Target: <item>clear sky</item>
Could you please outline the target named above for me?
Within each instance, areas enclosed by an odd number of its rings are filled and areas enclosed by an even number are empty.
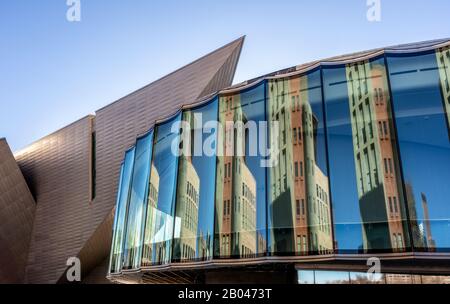
[[[13,150],[17,150],[40,138],[153,81],[242,35],[247,37],[235,80],[237,82],[290,66],[335,55],[396,44],[450,37],[450,0],[382,0],[381,22],[368,23],[366,0],[279,0],[275,1],[249,0],[81,0],[81,22],[70,23],[66,20],[67,0],[0,0],[0,106],[0,137],[6,137]]]

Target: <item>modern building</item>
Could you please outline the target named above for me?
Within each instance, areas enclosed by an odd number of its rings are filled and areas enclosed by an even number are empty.
[[[446,39],[384,48],[321,60],[275,72],[238,84],[232,82],[244,40],[240,38],[155,82],[40,140],[12,155],[5,141],[0,141],[0,246],[7,249],[0,252],[0,282],[47,283],[66,283],[67,258],[78,257],[82,264],[82,283],[244,283],[380,283],[450,283],[450,189],[447,185],[450,178],[450,108],[448,87],[450,40]],[[368,258],[380,258],[382,272],[371,276],[366,273]]]

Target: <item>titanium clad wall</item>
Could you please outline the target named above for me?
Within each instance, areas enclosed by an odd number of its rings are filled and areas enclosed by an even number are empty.
[[[33,224],[33,219],[36,205],[22,174],[5,139],[0,139],[0,284],[5,283],[23,283],[24,276]]]
[[[93,206],[90,202],[90,159],[92,123],[93,117],[88,116],[34,143],[26,149],[16,154],[16,158],[22,171],[29,181],[33,181],[34,193],[37,205],[26,275],[26,282],[31,283],[55,283],[66,268],[66,262],[69,257],[75,257],[83,245],[90,237],[97,224],[92,216]]]

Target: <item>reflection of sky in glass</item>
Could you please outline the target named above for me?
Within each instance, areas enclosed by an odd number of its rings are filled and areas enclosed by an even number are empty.
[[[408,57],[389,57],[388,61],[396,120],[405,181],[411,184],[413,189],[419,223],[423,221],[424,217],[422,205],[421,192],[427,197],[432,234],[437,247],[450,248],[450,208],[449,204],[450,190],[449,184],[450,178],[450,145],[447,124],[444,112],[439,75],[437,68],[436,55],[432,53],[427,55]]]
[[[125,218],[127,210],[127,203],[132,172],[134,159],[134,155],[135,147],[126,152],[121,168],[118,193],[117,199],[114,225],[113,234],[114,232],[113,238],[111,254],[112,254],[110,262],[110,272],[119,272],[122,266],[121,263],[124,233],[125,223]]]
[[[325,143],[324,126],[324,122],[322,105],[321,76],[320,70],[316,71],[307,75],[308,83],[308,102],[310,103],[313,113],[316,117],[318,121],[317,130],[317,136],[315,144],[316,146],[316,163],[323,173],[327,176],[326,155]]]
[[[213,237],[214,221],[214,210],[215,188],[216,160],[215,156],[206,156],[203,151],[203,156],[192,156],[192,163],[200,179],[200,187],[199,191],[200,201],[198,219],[198,230],[197,234],[199,237],[201,231],[205,240],[208,233]],[[207,105],[192,111],[194,116],[195,113],[202,113],[203,126],[195,126],[197,127],[201,127],[201,129],[196,129],[196,132],[202,132],[203,145],[205,140],[211,136],[217,136],[214,129],[211,134],[204,133],[202,128],[208,121],[212,121],[216,122],[218,118],[218,99],[216,98],[215,100]],[[211,247],[210,249],[212,253],[212,238],[211,241]],[[199,252],[197,249],[197,255]]]
[[[325,284],[342,283],[349,283],[350,276],[350,272],[329,271],[315,271],[315,283],[318,284]]]
[[[158,195],[158,203],[157,208],[163,212],[173,216],[174,202],[176,187],[175,187],[177,167],[177,159],[170,149],[173,141],[179,135],[171,132],[172,125],[175,121],[179,121],[181,118],[181,113],[174,118],[162,124],[157,126],[155,143],[153,152],[154,154],[153,163],[160,177]]]
[[[125,245],[125,250],[137,249],[133,252],[134,256],[130,261],[132,263],[125,266],[129,267],[138,267],[140,263],[139,259],[140,259],[139,249],[141,245],[143,224],[143,214],[146,196],[147,182],[149,177],[150,169],[151,149],[153,137],[153,132],[152,132],[140,138],[136,141],[135,157],[131,190],[127,223],[127,237]]]
[[[370,274],[366,272],[350,272],[350,278],[351,282],[369,282],[373,283],[384,284],[385,282],[384,274],[380,273],[370,273]]]
[[[317,271],[309,270],[298,270],[298,284],[347,284],[359,282],[359,283],[368,284],[374,283],[381,284],[385,284],[384,274],[378,273],[369,274],[365,272],[353,272],[339,271],[315,270]]]
[[[257,189],[256,197],[257,203],[257,224],[256,226],[259,233],[266,239],[265,231],[266,227],[266,196],[265,189],[266,191],[265,181],[266,177],[265,168],[261,167],[261,163],[262,158],[260,155],[260,151],[258,150],[258,156],[245,156],[245,162],[252,173],[256,181]],[[264,83],[250,90],[241,93],[241,104],[244,115],[248,121],[253,121],[258,124],[261,121],[266,121],[265,114],[265,85]],[[267,130],[261,130],[258,126],[257,130],[258,142],[259,145],[260,131],[267,133]],[[249,155],[248,147],[249,148],[248,142],[245,144],[246,148],[246,155]],[[260,253],[266,251],[259,248],[258,251]]]
[[[314,273],[314,271],[312,270],[299,270],[297,276],[298,274],[298,283],[301,284],[315,284]]]
[[[323,69],[324,81],[324,98],[326,105],[330,172],[330,186],[332,193],[335,230],[335,237],[339,250],[354,250],[362,246],[362,237],[361,216],[359,210],[359,204],[356,181],[356,174],[354,157],[352,133],[348,102],[348,92],[345,67],[340,68]]]
[[[121,167],[120,185],[120,189],[118,191],[118,199],[117,203],[115,220],[116,220],[115,224],[116,234],[122,233],[124,228],[126,211],[127,211],[127,203],[131,178],[132,171],[133,167],[134,157],[135,148],[134,148],[126,152],[125,156],[124,161]],[[121,238],[119,235],[116,237]]]

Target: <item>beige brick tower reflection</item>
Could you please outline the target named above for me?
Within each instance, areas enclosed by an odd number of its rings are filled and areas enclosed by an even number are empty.
[[[199,207],[200,179],[189,157],[182,156],[180,166],[179,177],[181,181],[178,185],[178,200],[176,214],[177,221],[180,218],[179,229],[180,230],[175,232],[177,237],[177,242],[176,246],[179,246],[181,260],[191,260],[196,258],[197,246],[198,213]]]
[[[218,245],[216,247],[220,256],[232,256],[249,257],[253,256],[257,253],[256,210],[256,191],[257,187],[255,179],[245,162],[245,157],[235,153],[238,146],[245,148],[246,137],[249,134],[244,130],[234,127],[234,122],[241,122],[245,124],[247,120],[242,110],[240,95],[222,96],[219,101],[220,121],[224,129],[224,135],[220,144],[223,148],[224,156],[218,157],[217,188],[216,203],[219,207],[216,212],[217,218],[216,222],[218,226],[216,230],[220,234],[217,239]]]
[[[268,104],[270,120],[279,122],[279,135],[271,134],[271,141],[277,140],[280,151],[278,165],[270,169],[270,184],[271,198],[269,205],[274,228],[270,231],[274,242],[271,252],[294,252],[298,254],[307,254],[311,252],[324,254],[332,251],[333,247],[331,221],[331,212],[329,203],[328,178],[316,164],[316,137],[318,121],[313,113],[309,103],[308,84],[307,76],[288,79],[279,79],[270,81],[268,91],[269,100]]]
[[[398,157],[396,153],[395,142],[390,104],[390,98],[387,81],[386,71],[383,65],[366,62],[348,65],[346,70],[349,96],[349,106],[351,119],[354,155],[359,201],[363,227],[363,249],[392,249],[397,252],[405,249],[405,238],[407,234],[404,227],[405,209],[402,195]]]
[[[200,179],[192,163],[192,158],[194,147],[194,134],[196,127],[193,113],[188,111],[184,113],[183,120],[189,123],[191,130],[188,134],[184,134],[183,144],[184,152],[179,158],[178,185],[177,190],[176,217],[177,227],[175,232],[176,236],[175,245],[175,257],[181,260],[191,260],[196,258],[197,248],[197,240],[198,220],[200,189]]]
[[[159,192],[158,192],[160,180],[159,174],[154,164],[152,164],[150,173],[150,177],[147,210],[147,214],[145,227],[143,248],[142,265],[145,266],[151,266],[152,262],[153,245],[155,233],[155,228],[154,224],[156,221],[157,209],[157,205]]]

